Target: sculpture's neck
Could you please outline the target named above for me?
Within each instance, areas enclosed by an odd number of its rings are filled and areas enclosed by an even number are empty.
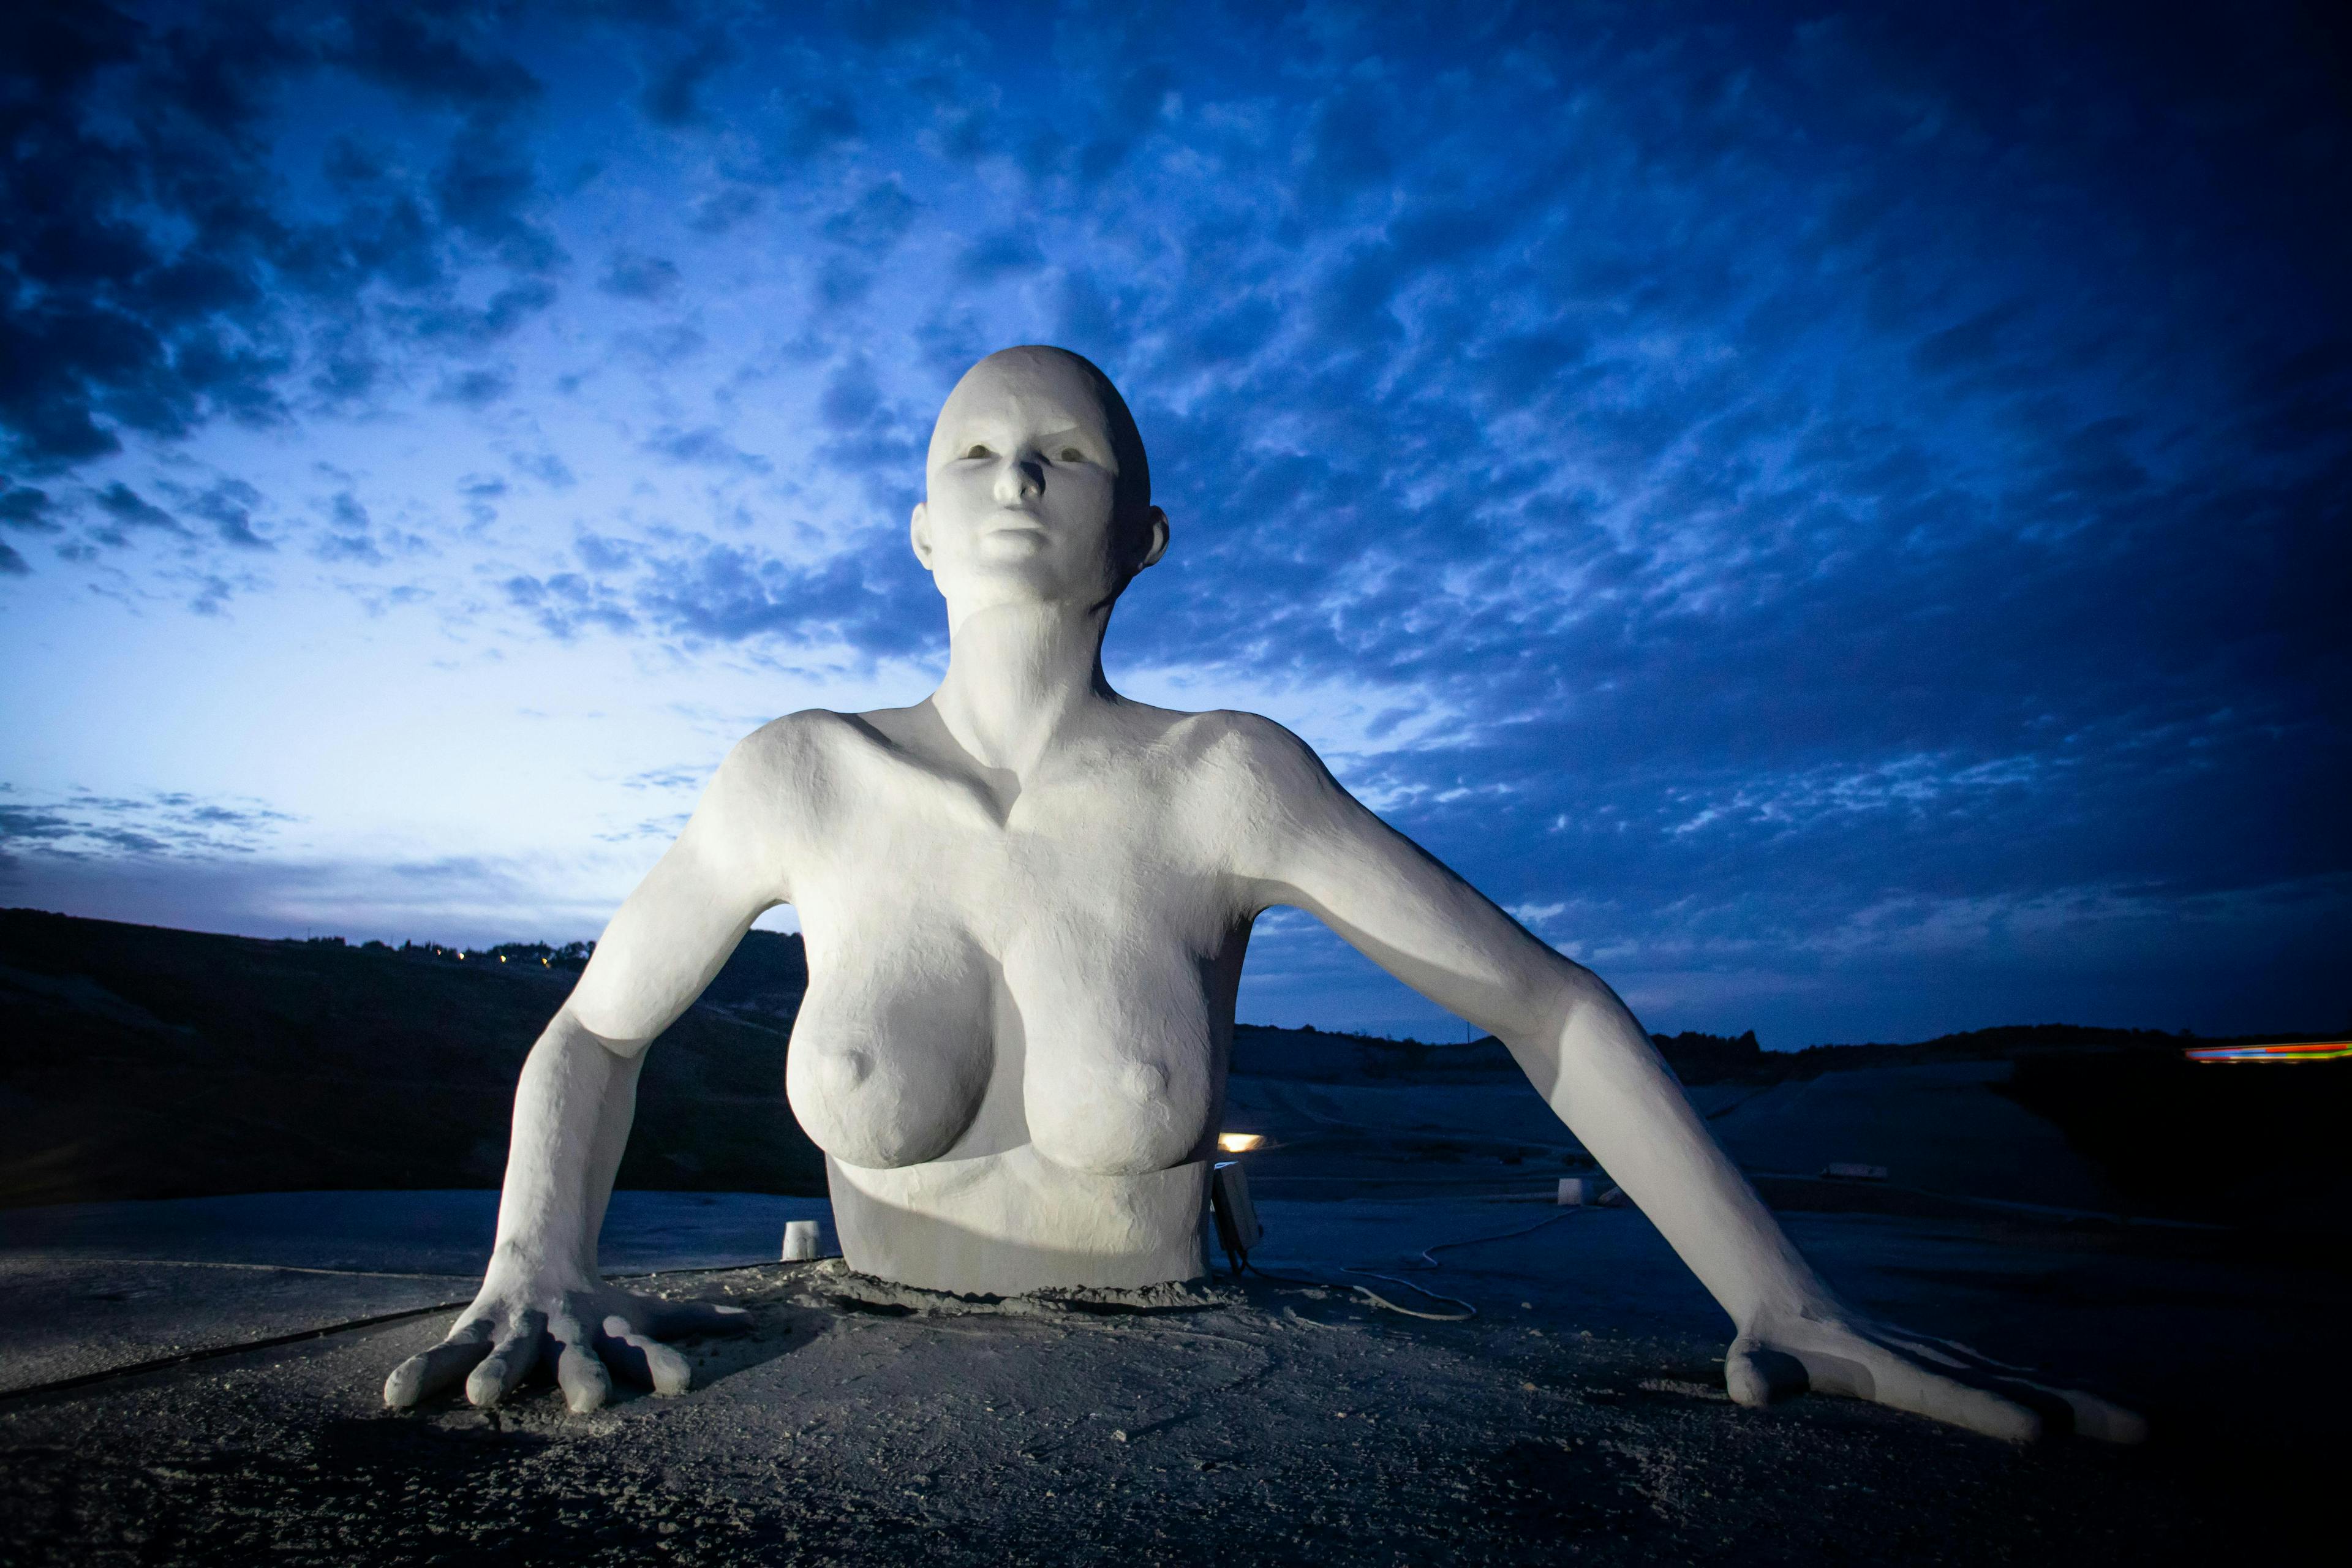
[[[1101,669],[1100,651],[1111,605],[1107,603],[1089,608],[1055,604],[1021,604],[989,606],[951,619],[949,671],[931,701],[956,742],[982,765],[1024,775],[1076,719],[1091,705],[1117,700]]]

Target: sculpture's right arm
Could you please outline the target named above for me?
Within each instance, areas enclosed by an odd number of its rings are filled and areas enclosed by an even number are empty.
[[[1962,1348],[1868,1320],[1839,1300],[1800,1254],[1738,1167],[1721,1149],[1630,1010],[1597,975],[1553,950],[1347,794],[1304,743],[1261,719],[1234,722],[1236,769],[1224,813],[1254,908],[1283,903],[1309,910],[1388,971],[1451,1011],[1494,1032],[1587,1150],[1593,1153],[1726,1310],[1737,1330],[1725,1366],[1732,1398],[1757,1405],[1804,1386],[1849,1394],[2014,1440],[2042,1430],[2036,1405],[2068,1408],[2076,1430],[2130,1442],[2145,1431],[2138,1416],[2085,1393],[2045,1387]]]
[[[598,1271],[595,1244],[634,1116],[636,1083],[646,1047],[692,1003],[725,963],[759,913],[790,898],[777,820],[790,810],[790,769],[778,766],[776,741],[766,731],[738,746],[723,764],[685,830],[609,922],[581,980],[531,1049],[519,1079],[494,1249],[481,1292],[442,1345],[402,1363],[386,1382],[386,1403],[407,1406],[467,1373],[467,1395],[479,1405],[497,1402],[549,1353],[573,1409],[593,1409],[609,1391],[604,1361],[667,1393],[685,1387],[686,1363],[659,1341],[664,1334],[730,1327],[721,1309],[680,1309],[604,1285]]]

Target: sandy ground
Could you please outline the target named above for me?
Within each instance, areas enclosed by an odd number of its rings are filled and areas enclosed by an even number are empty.
[[[452,1401],[396,1416],[378,1403],[384,1370],[443,1331],[446,1312],[0,1401],[0,1561],[15,1563],[2147,1563],[2255,1552],[2345,1455],[2288,1371],[2316,1378],[2342,1319],[2337,1274],[2236,1255],[2178,1233],[1833,1215],[1791,1215],[1798,1240],[1854,1300],[2015,1359],[2049,1363],[2152,1412],[2158,1438],[2134,1451],[2064,1440],[2021,1451],[1853,1403],[1809,1398],[1765,1414],[1736,1409],[1721,1394],[1722,1321],[1637,1212],[1583,1211],[1528,1234],[1443,1254],[1446,1268],[1409,1277],[1478,1305],[1471,1322],[1428,1322],[1378,1310],[1348,1290],[1224,1281],[1158,1304],[979,1304],[864,1289],[835,1262],[667,1275],[659,1288],[751,1306],[755,1333],[697,1346],[698,1387],[675,1401],[636,1395],[580,1420],[543,1386],[488,1415]],[[449,1263],[479,1254],[484,1194],[299,1194],[191,1218],[184,1205],[106,1205],[61,1226],[15,1215],[0,1258],[102,1287],[143,1277],[124,1255],[173,1253],[183,1336],[303,1319],[383,1300],[384,1280],[331,1266]],[[1398,1273],[1430,1242],[1512,1232],[1560,1211],[1492,1194],[1339,1203],[1269,1199],[1266,1268],[1339,1282],[1350,1262]],[[787,1199],[622,1194],[608,1244],[680,1259],[771,1248]],[[19,1327],[78,1310],[70,1298],[16,1296],[14,1274],[0,1274]],[[247,1268],[194,1268],[186,1253],[238,1251]],[[1433,1305],[1402,1287],[1370,1282],[1401,1303]],[[320,1273],[254,1272],[292,1259]]]

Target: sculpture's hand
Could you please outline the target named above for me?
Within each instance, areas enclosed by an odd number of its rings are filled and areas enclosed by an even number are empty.
[[[493,1406],[549,1356],[569,1407],[576,1415],[598,1409],[609,1397],[613,1371],[665,1396],[685,1393],[692,1381],[689,1364],[664,1341],[674,1336],[737,1332],[751,1326],[750,1315],[742,1308],[701,1302],[673,1302],[598,1282],[568,1288],[504,1279],[497,1268],[441,1344],[401,1363],[384,1383],[383,1400],[391,1408],[410,1408],[464,1376],[467,1398],[476,1406]]]
[[[1760,1406],[1810,1390],[1866,1399],[2012,1442],[2035,1441],[2054,1423],[2086,1436],[2116,1443],[2136,1443],[2146,1437],[2146,1423],[2138,1415],[2093,1394],[2051,1386],[1963,1345],[1890,1327],[1832,1307],[1784,1315],[1751,1325],[1737,1338],[1725,1362],[1729,1395],[1741,1405]]]

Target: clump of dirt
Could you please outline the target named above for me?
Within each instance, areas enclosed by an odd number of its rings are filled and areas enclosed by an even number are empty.
[[[1075,1312],[1105,1315],[1191,1312],[1245,1304],[1247,1298],[1241,1289],[1207,1281],[1169,1282],[1140,1289],[1053,1288],[1014,1296],[950,1293],[908,1286],[856,1271],[839,1258],[804,1266],[787,1297],[795,1306],[830,1308],[880,1316],[992,1316],[1053,1318]]]

